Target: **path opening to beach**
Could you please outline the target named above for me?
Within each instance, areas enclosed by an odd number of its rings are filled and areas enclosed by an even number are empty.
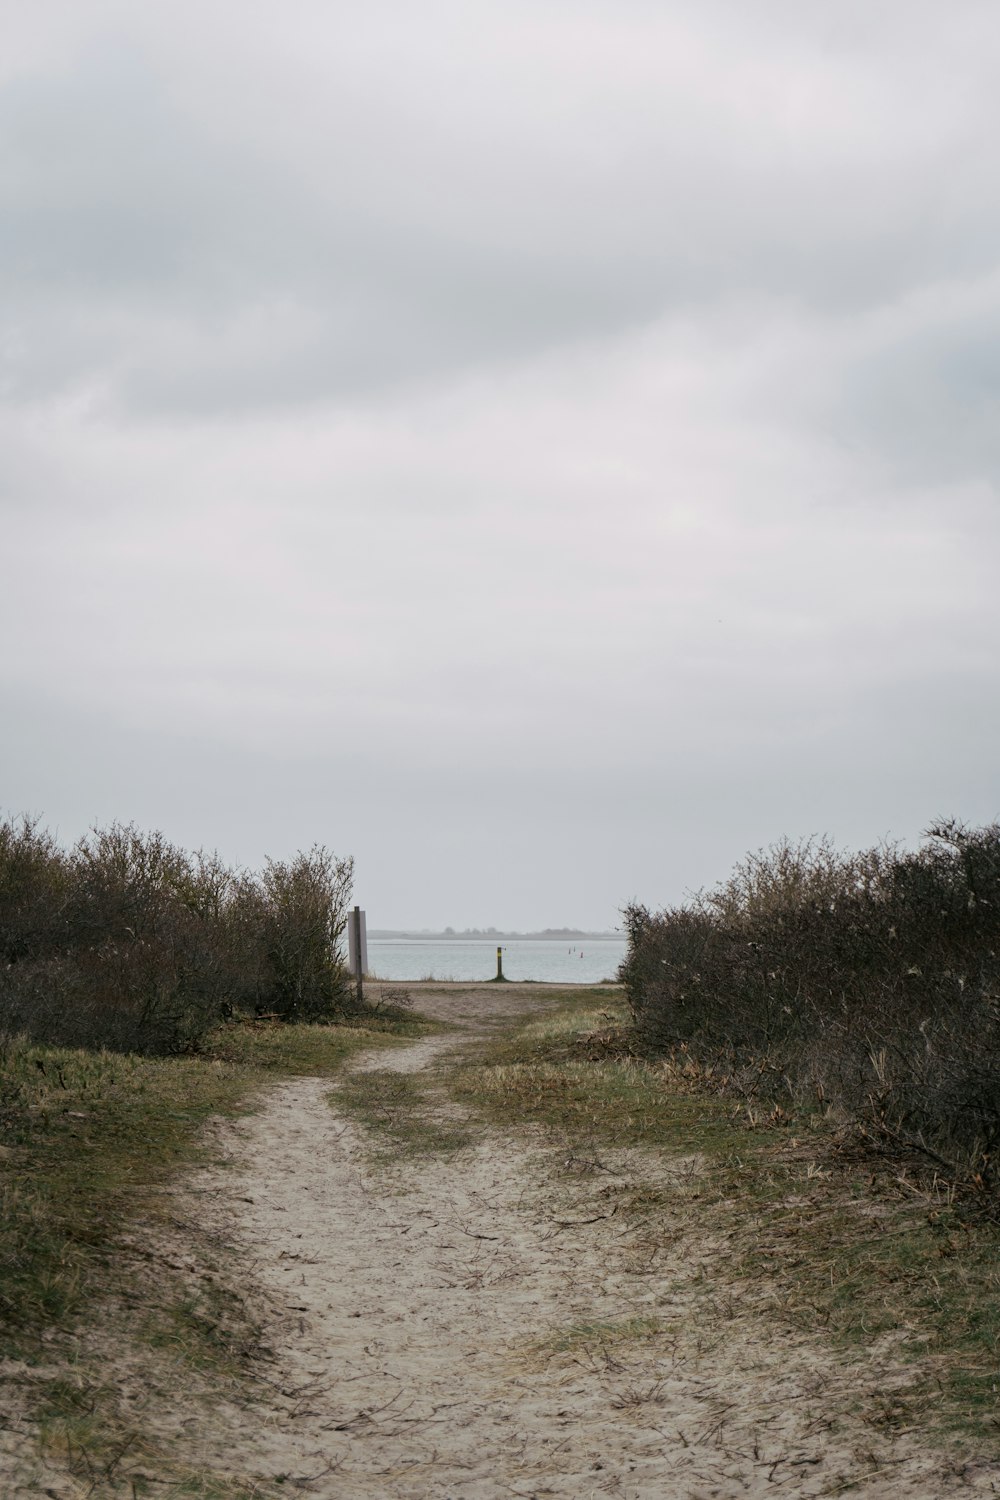
[[[301,1078],[275,1085],[252,1114],[211,1127],[213,1163],[174,1188],[172,1214],[150,1247],[192,1276],[219,1277],[250,1303],[263,1331],[252,1380],[193,1377],[187,1390],[146,1352],[115,1356],[115,1375],[138,1418],[183,1457],[199,1484],[161,1492],[225,1497],[301,1495],[452,1500],[603,1496],[634,1500],[837,1495],[857,1487],[871,1497],[994,1491],[989,1466],[957,1465],[887,1413],[910,1377],[890,1339],[859,1358],[835,1352],[820,1328],[791,1329],[726,1280],[726,1239],[741,1232],[739,1204],[699,1228],[699,1158],[622,1145],[584,1144],[522,1121],[503,1126],[464,1110],[447,1084],[455,1058],[471,1045],[486,1046],[530,1012],[543,1018],[555,1003],[544,986],[415,986],[417,1006],[446,1028],[418,1041],[357,1056],[340,1080]],[[91,1486],[57,1480],[11,1492],[62,1497],[159,1494],[157,1475],[120,1463]],[[635,1207],[646,1195],[655,1225]]]

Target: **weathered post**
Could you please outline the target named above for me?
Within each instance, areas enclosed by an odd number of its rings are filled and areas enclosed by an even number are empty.
[[[352,929],[351,936],[353,940],[350,945],[353,950],[354,972],[356,983],[356,996],[359,1006],[363,1004],[363,975],[364,963],[362,933],[362,915],[360,907],[356,905],[351,916]]]
[[[497,964],[496,981],[503,981],[504,977],[502,969],[502,949],[499,944],[497,947]]]

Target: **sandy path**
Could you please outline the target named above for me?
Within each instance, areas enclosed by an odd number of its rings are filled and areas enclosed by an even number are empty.
[[[560,1165],[538,1139],[490,1134],[457,1155],[373,1166],[364,1134],[330,1105],[331,1083],[307,1078],[278,1087],[260,1115],[223,1128],[221,1145],[233,1164],[193,1183],[210,1230],[227,1239],[270,1305],[268,1340],[277,1357],[267,1402],[252,1411],[227,1411],[201,1427],[198,1446],[212,1463],[284,1482],[320,1499],[368,1496],[484,1500],[513,1496],[616,1496],[626,1500],[773,1495],[830,1496],[858,1483],[869,1496],[935,1496],[953,1489],[993,1493],[988,1473],[966,1465],[964,1472],[921,1450],[917,1434],[883,1437],[850,1411],[861,1388],[887,1388],[904,1378],[888,1356],[851,1369],[824,1349],[710,1302],[686,1248],[650,1260],[613,1216],[589,1223],[600,1181],[651,1168],[621,1152],[590,1164],[584,1180],[572,1158]],[[454,1040],[446,1037],[364,1057],[355,1066],[430,1071]],[[419,1001],[476,1029],[483,1024],[482,996],[458,990]],[[615,1325],[656,1317],[656,1335],[615,1340]]]

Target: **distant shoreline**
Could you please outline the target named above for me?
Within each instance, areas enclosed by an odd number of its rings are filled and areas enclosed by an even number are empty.
[[[405,939],[415,941],[427,940],[436,942],[498,940],[536,940],[562,942],[568,940],[625,940],[622,932],[608,931],[589,931],[577,929],[551,928],[528,932],[505,931],[492,928],[456,930],[447,927],[444,931],[388,929],[373,929],[368,930],[368,940]]]

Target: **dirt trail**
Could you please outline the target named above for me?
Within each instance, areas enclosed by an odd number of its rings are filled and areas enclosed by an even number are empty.
[[[592,1219],[594,1175],[651,1171],[620,1151],[583,1165],[568,1157],[561,1170],[540,1140],[490,1133],[457,1155],[373,1166],[365,1134],[330,1105],[330,1082],[306,1079],[278,1087],[260,1115],[223,1128],[221,1145],[234,1165],[200,1176],[200,1212],[240,1257],[271,1306],[268,1340],[277,1357],[268,1401],[252,1412],[225,1411],[199,1431],[198,1445],[211,1463],[290,1483],[298,1492],[328,1500],[370,1496],[478,1500],[515,1496],[615,1496],[625,1500],[773,1495],[830,1496],[858,1483],[867,1496],[934,1496],[951,1491],[992,1493],[989,1476],[968,1466],[961,1474],[921,1448],[917,1433],[883,1438],[850,1413],[860,1374],[805,1337],[797,1340],[719,1307],[708,1317],[686,1248],[651,1266],[636,1254],[633,1232],[610,1217]],[[497,1021],[500,996],[454,990],[420,995],[420,1006],[475,1031]],[[401,1070],[429,1069],[455,1039],[447,1036],[364,1057],[354,1066]],[[862,1367],[863,1382],[890,1385],[900,1379],[889,1354]]]
[[[557,1147],[541,1134],[474,1127],[470,1146],[449,1154],[373,1160],[370,1136],[339,1110],[330,1080],[302,1079],[277,1086],[256,1115],[214,1129],[219,1164],[184,1183],[171,1198],[172,1241],[156,1250],[198,1277],[207,1267],[246,1293],[262,1318],[268,1350],[253,1401],[238,1380],[222,1384],[192,1372],[183,1392],[146,1346],[114,1353],[120,1398],[159,1445],[199,1473],[245,1481],[240,1494],[298,1494],[318,1500],[509,1500],[510,1496],[671,1500],[833,1496],[856,1489],[872,1500],[998,1493],[988,1466],[956,1465],[923,1445],[918,1431],[882,1431],[870,1425],[873,1392],[888,1393],[911,1378],[890,1346],[847,1364],[809,1334],[792,1335],[725,1281],[719,1246],[692,1232],[692,1203],[681,1193],[669,1215],[658,1208],[654,1239],[634,1217],[611,1212],[623,1183],[670,1184],[699,1165],[648,1153]],[[545,1009],[544,991],[420,987],[419,1006],[463,1030],[355,1059],[355,1069],[421,1072],[436,1111],[448,1119],[455,1107],[434,1090],[435,1067],[450,1048],[490,1029],[527,1003]],[[108,1480],[104,1489],[57,1482],[9,1484],[11,1495],[67,1497],[129,1494]]]

